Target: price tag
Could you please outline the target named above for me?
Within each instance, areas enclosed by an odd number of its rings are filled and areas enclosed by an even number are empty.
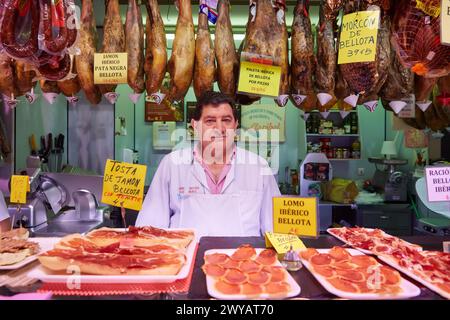
[[[28,176],[20,175],[13,175],[11,178],[11,187],[10,202],[13,203],[25,204],[26,202],[26,198],[27,192],[29,189],[29,178]]]
[[[240,66],[240,71],[238,87],[239,92],[263,96],[279,97],[279,87],[281,76],[281,67],[270,65],[245,61],[241,61]]]
[[[128,58],[127,53],[96,53],[94,56],[94,84],[127,84],[127,76]]]
[[[143,165],[126,163],[108,159],[106,163],[104,174],[102,198],[102,202],[111,205],[139,211],[141,209],[143,200],[143,192],[145,181],[147,167]]]
[[[273,204],[274,233],[293,234],[300,236],[313,237],[318,237],[318,231],[317,198],[313,197],[302,198],[298,197],[273,197]]]
[[[432,167],[426,167],[425,170],[428,199],[429,202],[450,201],[450,166],[434,166]]]
[[[306,249],[306,247],[302,241],[296,235],[286,234],[282,234],[270,232],[266,232],[265,237],[266,247],[272,247],[280,254],[284,254],[289,251],[291,247],[295,251]]]
[[[360,11],[350,14],[344,15],[341,30],[339,41],[338,64],[354,63],[359,62],[368,62],[375,61],[376,53],[378,31],[380,16],[380,11]]]

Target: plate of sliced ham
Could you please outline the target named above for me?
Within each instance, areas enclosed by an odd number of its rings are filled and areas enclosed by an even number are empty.
[[[288,272],[284,268],[277,259],[277,255],[275,251],[271,249],[254,248],[249,245],[243,245],[236,249],[212,249],[205,252],[202,269],[206,276],[208,294],[214,298],[226,300],[267,299],[281,299],[294,297],[300,294],[301,288]]]
[[[373,257],[366,255],[355,249],[347,249],[340,247],[334,247],[330,249],[317,249],[309,248],[300,252],[300,256],[304,265],[327,291],[339,297],[349,299],[405,299],[414,297],[420,295],[420,289],[410,282],[402,278],[398,271],[387,266],[382,265]]]
[[[340,228],[331,228],[327,229],[327,232],[343,242],[368,255],[373,254],[377,255],[388,254],[399,248],[407,247],[414,250],[423,250],[420,246],[410,243],[399,238],[388,234],[380,229],[357,227],[350,228],[346,227]]]

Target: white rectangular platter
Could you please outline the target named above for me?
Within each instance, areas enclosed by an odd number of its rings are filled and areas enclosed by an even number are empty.
[[[40,247],[40,251],[36,254],[32,255],[17,263],[10,265],[0,266],[0,270],[15,270],[20,268],[36,260],[37,259],[37,255],[53,248],[53,245],[61,239],[59,238],[51,237],[45,238],[47,237],[38,237],[34,238],[29,238],[28,241],[38,243]]]
[[[240,294],[224,294],[216,290],[214,285],[216,281],[212,276],[206,276],[207,290],[209,295],[215,298],[223,300],[237,300],[260,299],[281,299],[294,297],[300,294],[301,290],[300,286],[286,270],[287,276],[285,280],[290,286],[290,291],[286,295],[282,296],[275,296],[267,294],[262,294],[255,296],[250,297],[246,295]],[[231,256],[237,249],[212,249],[206,251],[205,255],[216,253],[221,253],[226,254]],[[277,260],[274,266],[278,266],[282,267],[281,263]],[[260,249],[255,249],[258,255],[264,249],[258,248]]]
[[[198,241],[197,237],[194,238],[186,249],[186,262],[177,275],[89,275],[85,274],[77,275],[73,274],[73,271],[68,270],[68,274],[57,274],[41,265],[38,266],[29,273],[28,277],[37,279],[47,283],[67,283],[67,281],[73,282],[75,277],[79,277],[80,283],[110,283],[114,284],[125,283],[170,283],[187,278],[191,269],[193,263],[195,263],[195,254]],[[180,229],[171,229],[174,230],[182,230]]]
[[[397,264],[395,260],[390,257],[386,256],[379,256],[379,259],[394,268],[422,284],[431,290],[437,293],[447,299],[450,299],[450,293],[447,292],[441,289],[440,288],[416,275],[406,268],[403,267]]]
[[[313,269],[311,264],[306,260],[302,258],[302,262],[304,265],[324,288],[329,292],[339,297],[349,299],[362,299],[366,300],[385,299],[405,299],[414,297],[420,295],[420,289],[416,286],[410,282],[402,278],[401,281],[400,286],[402,290],[402,293],[393,295],[385,294],[382,295],[373,293],[353,293],[340,290],[331,285],[322,275],[316,273]],[[352,255],[364,255],[360,251],[353,249],[345,249]],[[316,249],[320,253],[328,253],[331,249]]]

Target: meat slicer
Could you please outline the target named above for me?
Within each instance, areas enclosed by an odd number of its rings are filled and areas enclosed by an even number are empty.
[[[14,227],[22,226],[29,229],[31,234],[35,236],[47,237],[52,236],[62,236],[73,233],[85,233],[104,224],[104,216],[108,214],[109,207],[96,201],[101,198],[103,177],[97,176],[78,175],[62,173],[43,173],[38,169],[27,169],[30,180],[30,191],[26,204],[19,206],[15,204],[9,204],[8,209]]]
[[[376,170],[372,179],[372,184],[380,190],[384,195],[384,200],[387,202],[405,202],[408,200],[407,195],[408,176],[395,168],[400,165],[405,165],[409,162],[406,160],[398,159],[372,158],[368,158],[369,162],[376,164]],[[384,165],[387,167],[383,170],[378,168],[377,164]]]

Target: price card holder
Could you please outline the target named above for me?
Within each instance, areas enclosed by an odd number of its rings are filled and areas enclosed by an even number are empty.
[[[10,202],[13,203],[24,204],[26,203],[26,199],[27,191],[28,193],[30,187],[29,184],[29,178],[28,176],[18,175],[13,175],[11,178],[11,187]]]
[[[108,159],[105,167],[104,174],[102,198],[103,203],[112,205],[118,207],[130,209],[138,211],[141,209],[144,195],[143,192],[145,181],[147,167],[143,165],[126,163]]]

